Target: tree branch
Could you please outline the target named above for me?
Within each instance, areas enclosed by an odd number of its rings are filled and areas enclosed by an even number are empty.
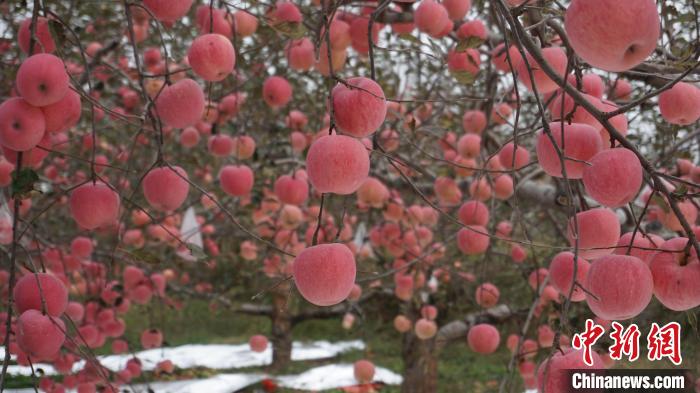
[[[489,323],[494,324],[504,322],[523,313],[520,311],[515,311],[511,309],[507,305],[503,304],[483,311],[479,311],[471,313],[465,316],[463,320],[459,320],[453,321],[441,327],[436,335],[434,351],[438,353],[448,344],[454,340],[466,337],[470,328],[478,324],[485,323]]]
[[[527,50],[540,67],[542,71],[568,94],[572,97],[574,101],[588,112],[607,130],[611,137],[618,141],[621,145],[634,153],[639,159],[644,169],[652,178],[654,188],[663,194],[670,205],[671,209],[678,219],[692,246],[699,255],[700,247],[692,229],[678,206],[676,201],[664,183],[657,174],[656,171],[644,155],[611,124],[605,113],[601,112],[578,91],[553,69],[543,57],[539,47],[529,38],[522,25],[508,11],[507,7],[500,0],[496,2],[500,7],[502,12],[512,29],[518,31],[521,39],[516,43]]]

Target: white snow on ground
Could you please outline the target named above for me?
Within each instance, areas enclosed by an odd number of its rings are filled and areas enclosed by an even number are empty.
[[[303,343],[293,343],[292,356],[292,361],[298,361],[320,359],[334,357],[342,353],[348,352],[352,350],[365,350],[365,344],[360,340],[354,340],[352,341],[344,341],[332,343],[328,341],[317,341],[305,344]],[[272,351],[268,349],[270,358],[269,361],[271,363]]]
[[[326,390],[355,385],[357,384],[353,376],[353,367],[350,363],[317,367],[299,375],[277,377],[260,374],[220,374],[210,378],[195,380],[184,380],[168,382],[156,382],[145,385],[123,386],[120,391],[135,393],[147,393],[149,388],[156,393],[228,393],[235,392],[269,377],[277,381],[280,386],[295,389],[310,389],[315,391]],[[377,367],[374,382],[382,382],[386,384],[399,385],[402,380],[401,376],[383,368]],[[33,389],[22,389],[20,390],[5,390],[9,393],[34,393]]]
[[[154,382],[147,385],[136,385],[122,388],[131,393],[147,393],[149,388],[156,393],[231,393],[257,383],[266,378],[274,379],[280,386],[293,389],[321,391],[356,385],[352,364],[331,364],[311,369],[298,375],[274,376],[257,373],[220,374],[206,379]],[[140,352],[135,354],[142,362],[144,370],[152,370],[159,361],[169,359],[179,368],[184,369],[196,367],[204,367],[212,369],[232,369],[271,364],[272,351],[268,348],[264,353],[253,353],[247,344],[240,345],[185,345],[178,347],[154,349]],[[364,343],[359,340],[332,343],[327,341],[319,341],[308,343],[293,342],[292,360],[298,361],[330,358],[351,350],[361,350],[365,348]],[[390,370],[377,366],[374,381],[390,385],[400,385],[403,377]],[[113,371],[121,370],[132,355],[112,355],[100,357],[101,363]],[[31,368],[11,365],[8,370],[11,375],[31,375]],[[46,375],[52,375],[56,373],[52,366],[44,364],[36,364],[35,368],[42,368]],[[34,393],[34,389],[8,389],[7,393]],[[536,393],[536,390],[529,390],[524,393]],[[76,365],[76,370],[81,369],[82,365]],[[0,346],[0,355],[5,351]]]
[[[149,388],[156,393],[229,393],[238,391],[244,388],[259,382],[267,376],[261,374],[220,374],[210,378],[195,380],[186,380],[163,382],[155,382],[145,385],[122,386],[119,392],[142,393],[149,393]],[[5,392],[10,393],[35,393],[34,389],[6,389]],[[67,393],[76,393],[76,390],[67,390]]]
[[[298,375],[281,376],[277,377],[260,374],[221,374],[207,379],[156,383],[150,384],[150,388],[157,393],[197,393],[201,392],[212,393],[230,393],[256,383],[266,378],[270,378],[276,381],[279,386],[289,388],[303,390],[327,390],[356,385],[357,381],[353,378],[353,364],[336,364],[317,367]],[[403,381],[401,376],[385,368],[377,367],[374,382],[380,382],[390,385],[398,385]],[[132,393],[147,393],[147,386],[135,386]]]
[[[195,380],[188,380],[168,382],[158,382],[147,385],[138,385],[126,389],[122,387],[122,391],[137,393],[148,393],[149,388],[156,393],[199,393],[203,392],[210,393],[228,393],[235,392],[260,381],[267,377],[263,374],[220,374],[210,378]]]
[[[169,348],[161,348],[148,350],[137,353],[136,357],[140,359],[144,370],[153,370],[158,362],[167,359],[171,360],[176,367],[183,369],[202,367],[213,369],[230,369],[265,365],[268,357],[271,357],[271,350],[263,353],[257,353],[250,351],[248,345],[201,345],[195,344]],[[133,357],[129,355],[112,355],[100,358],[100,363],[111,370],[115,371],[123,369],[127,361]]]
[[[220,374],[206,379],[173,381],[169,382],[156,382],[145,385],[123,386],[120,391],[124,391],[132,393],[147,393],[149,388],[156,393],[231,393],[257,383],[266,378],[270,378],[276,381],[279,386],[293,389],[318,391],[334,389],[356,385],[357,381],[353,378],[353,364],[336,364],[317,367],[309,370],[301,374],[276,377],[263,374]],[[398,385],[403,381],[401,376],[385,368],[377,367],[374,382],[380,382],[390,385]],[[9,393],[33,393],[33,389],[21,389],[19,390],[5,390]]]
[[[353,368],[353,364],[332,364],[311,369],[299,375],[281,376],[276,378],[278,384],[283,387],[302,390],[327,390],[356,385],[357,383],[354,377]],[[403,381],[401,376],[385,368],[376,367],[374,382],[382,382],[389,385],[398,385]]]
[[[264,352],[256,353],[251,351],[248,344],[232,345],[206,345],[195,344],[176,347],[160,348],[143,351],[135,354],[141,361],[143,370],[153,370],[158,362],[166,359],[171,360],[176,367],[183,369],[198,367],[203,367],[211,369],[232,369],[267,365],[272,362],[272,351],[270,347]],[[354,340],[331,343],[327,341],[318,341],[307,343],[294,342],[292,350],[292,361],[298,361],[331,358],[351,350],[362,350],[366,347],[361,340]],[[113,371],[120,371],[133,356],[127,353],[126,355],[111,355],[98,357],[101,364]],[[9,365],[8,372],[12,375],[31,375],[31,367]],[[49,364],[34,364],[35,369],[40,367],[46,375],[55,375],[57,371]],[[78,362],[74,367],[74,372],[83,368],[83,362]]]

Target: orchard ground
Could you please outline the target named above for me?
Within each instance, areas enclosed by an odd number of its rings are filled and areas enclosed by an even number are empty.
[[[211,311],[209,302],[201,301],[189,302],[179,311],[164,307],[137,307],[126,315],[128,329],[124,337],[131,342],[137,342],[140,334],[148,325],[143,313],[149,314],[163,323],[167,346],[175,346],[194,343],[211,344],[246,344],[250,336],[261,331],[269,331],[271,326],[268,318],[233,314],[223,310]],[[376,365],[400,373],[402,366],[401,353],[396,349],[401,347],[401,336],[386,328],[386,324],[391,322],[391,314],[386,314],[387,321],[368,321],[364,324],[360,322],[351,330],[340,329],[340,320],[312,320],[301,323],[294,331],[294,341],[328,340],[332,342],[359,339],[366,343],[366,351],[350,351],[334,358],[311,361],[294,361],[275,375],[298,374],[319,365],[339,363],[351,363],[371,355]],[[439,392],[468,392],[481,393],[498,391],[498,383],[507,369],[508,361],[511,354],[503,344],[494,354],[487,356],[480,355],[468,349],[465,341],[451,346],[443,352],[438,370],[440,379]],[[226,372],[244,373],[267,372],[266,367],[251,367],[242,369],[218,370],[199,368],[185,370],[177,369],[172,375],[155,377],[150,371],[132,383],[206,378]],[[695,338],[697,331],[684,333],[683,352],[690,369],[700,360],[697,355],[700,349]],[[618,368],[670,368],[674,366],[669,362],[650,362],[644,358],[634,363],[619,363]],[[29,388],[34,385],[30,376],[12,376],[8,382],[8,388]],[[384,386],[380,392],[392,393],[401,391],[399,386]],[[255,384],[241,392],[254,392],[261,384]],[[111,352],[105,347],[98,351],[95,355],[107,355]],[[290,389],[278,388],[277,393],[296,392]]]
[[[171,310],[153,311],[168,326],[165,330],[167,345],[174,346],[194,343],[245,344],[251,335],[271,329],[269,319],[251,316],[231,314],[224,310],[212,312],[207,301],[194,301],[186,304],[182,311]],[[369,326],[356,327],[348,331],[339,328],[340,320],[331,320],[315,320],[303,322],[294,331],[294,341],[328,340],[332,342],[341,340],[362,339],[366,345],[366,351],[371,352],[376,365],[398,372],[402,369],[401,357],[399,352],[401,336],[385,328],[385,323],[371,321]],[[454,346],[445,352],[445,359],[450,359],[440,364],[441,392],[468,391],[489,391],[504,372],[510,355],[505,347],[491,357],[485,357],[466,350],[466,339],[463,346]],[[362,351],[351,351],[336,358],[317,361],[294,361],[277,373],[278,375],[297,374],[322,364],[351,363],[365,357]],[[166,378],[154,378],[150,372],[133,382],[180,379],[204,378],[228,371],[224,370],[194,369],[183,370],[176,369],[174,374]],[[124,337],[131,342],[137,342],[141,332],[148,327],[143,317],[144,310],[135,309],[126,318],[129,328]],[[32,386],[32,377],[13,376],[9,381],[9,388],[26,388]],[[250,368],[229,370],[233,372],[250,372],[265,371],[265,368]],[[399,392],[399,386],[386,386],[381,392]],[[106,348],[96,354],[110,354]],[[281,388],[278,392],[292,391]],[[243,391],[253,391],[253,387]]]

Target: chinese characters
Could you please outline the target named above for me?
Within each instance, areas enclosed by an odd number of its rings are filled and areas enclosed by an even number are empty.
[[[653,322],[647,337],[647,356],[650,361],[656,361],[666,358],[676,365],[680,365],[682,361],[680,345],[681,325],[676,322],[670,322],[663,326]],[[611,359],[620,360],[625,356],[630,361],[636,361],[640,355],[640,341],[641,333],[639,328],[636,324],[632,324],[626,328],[618,322],[612,322],[610,336],[613,342],[609,349]],[[603,336],[605,329],[589,318],[584,331],[573,336],[572,341],[572,348],[582,350],[585,364],[589,366],[593,366],[592,347]]]

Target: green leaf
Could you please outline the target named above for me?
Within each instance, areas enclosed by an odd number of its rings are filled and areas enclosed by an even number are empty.
[[[411,131],[414,132],[415,132],[417,124],[416,118],[412,116],[410,120],[409,126]]]
[[[656,205],[660,206],[665,213],[669,213],[670,211],[670,207],[666,201],[663,197],[657,194],[655,194],[652,198],[651,202],[656,204]]]
[[[666,7],[665,12],[666,13],[670,15],[678,15],[679,13],[678,9],[673,5],[672,4],[668,4]]]
[[[191,252],[192,256],[198,260],[206,259],[207,255],[204,250],[200,247],[196,245],[191,243],[187,243],[186,245],[189,251]]]
[[[693,23],[695,20],[695,15],[692,13],[684,13],[678,17],[677,22],[684,23]]]
[[[692,310],[690,311],[686,311],[687,318],[690,326],[692,327],[696,337],[700,336],[700,334],[698,330],[698,323],[697,316]]]
[[[307,31],[305,27],[302,23],[288,22],[284,22],[276,25],[271,25],[272,28],[278,32],[287,36],[294,39],[298,39],[304,37]]]
[[[160,258],[153,253],[149,252],[145,250],[137,249],[139,250],[134,250],[129,252],[129,254],[139,261],[149,264],[160,264],[161,262]]]
[[[64,26],[58,21],[53,19],[49,19],[49,25],[50,31],[53,37],[56,42],[58,47],[62,46],[66,39],[66,35]]]
[[[14,175],[11,187],[11,193],[13,198],[17,197],[21,197],[25,196],[34,190],[34,185],[39,179],[39,175],[32,169],[28,168],[24,168]]]
[[[471,48],[475,48],[479,46],[484,42],[481,38],[475,36],[471,36],[464,40],[461,40],[457,45],[455,49],[456,52],[463,52]]]
[[[433,55],[439,58],[443,58],[445,57],[443,53],[442,48],[434,41],[436,40],[429,40],[428,43],[432,49]]]
[[[478,74],[476,74],[466,71],[452,71],[451,73],[454,78],[460,83],[466,85],[472,85],[476,80]]]
[[[685,197],[688,192],[689,191],[687,186],[684,184],[680,184],[671,194],[678,198],[685,198]]]
[[[404,40],[412,42],[412,43],[421,44],[421,42],[418,38],[413,35],[409,33],[404,33],[399,35],[399,38]]]

